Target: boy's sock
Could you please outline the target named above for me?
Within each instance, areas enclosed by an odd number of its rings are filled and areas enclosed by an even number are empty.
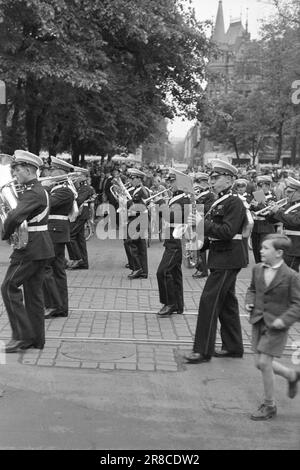
[[[275,401],[273,400],[269,400],[265,399],[264,402],[264,403],[266,406],[270,406],[274,407],[275,405]]]

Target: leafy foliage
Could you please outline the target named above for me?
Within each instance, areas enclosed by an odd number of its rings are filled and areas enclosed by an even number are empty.
[[[0,0],[0,74],[12,91],[8,100],[8,114],[16,113],[12,135],[26,130],[27,148],[37,153],[44,147],[52,151],[71,149],[84,155],[87,151],[110,152],[117,146],[134,147],[144,142],[159,126],[161,119],[183,113],[190,116],[195,115],[195,104],[200,89],[199,84],[205,76],[205,61],[210,52],[210,45],[205,33],[206,25],[198,22],[187,1],[175,0],[93,0]],[[12,138],[3,144],[13,146]],[[18,93],[13,92],[18,87]]]

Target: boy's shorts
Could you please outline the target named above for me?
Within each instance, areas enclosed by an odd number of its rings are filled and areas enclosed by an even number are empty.
[[[252,348],[255,353],[263,353],[272,356],[277,357],[281,357],[288,340],[288,329],[283,330],[271,329],[267,327],[263,320],[260,321],[252,325]]]

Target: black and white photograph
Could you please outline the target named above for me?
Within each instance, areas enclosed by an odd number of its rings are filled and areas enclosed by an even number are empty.
[[[0,451],[91,451],[81,461],[86,467],[117,466],[132,468],[162,465],[203,465],[203,451],[246,450],[300,450],[300,0],[0,0]],[[80,455],[73,454],[73,462],[79,464]]]

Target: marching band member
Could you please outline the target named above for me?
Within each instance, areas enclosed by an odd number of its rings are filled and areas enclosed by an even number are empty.
[[[176,175],[170,171],[169,175],[166,179],[170,184],[170,188],[173,194],[168,203],[168,210],[163,216],[168,215],[168,220],[170,227],[170,231],[169,238],[165,239],[164,244],[165,250],[157,271],[157,279],[159,291],[159,298],[163,306],[158,313],[158,317],[167,317],[174,313],[183,313],[184,307],[182,272],[181,266],[182,262],[182,245],[181,239],[174,239],[173,232],[175,227],[175,223],[184,223],[187,219],[190,209],[190,200],[183,191],[179,190],[176,180]]]
[[[68,293],[67,278],[65,268],[65,249],[66,243],[70,242],[70,224],[69,215],[72,211],[75,198],[74,192],[67,183],[60,183],[49,189],[50,202],[49,231],[54,246],[55,256],[46,267],[46,275],[44,285],[44,295],[46,311],[45,318],[68,317]],[[51,157],[50,176],[65,175],[74,169],[73,165],[55,157]],[[50,179],[48,184],[52,185]]]
[[[223,357],[243,357],[243,345],[238,303],[235,292],[236,279],[240,270],[247,265],[247,255],[243,241],[242,232],[247,219],[244,205],[240,198],[230,190],[237,173],[237,169],[227,162],[219,160],[214,160],[210,180],[212,187],[218,198],[212,205],[204,221],[204,231],[206,238],[203,249],[209,247],[208,266],[210,273],[205,284],[200,300],[193,350],[189,355],[185,356],[186,361],[190,363],[201,363],[210,361],[212,356]],[[215,352],[215,342],[218,318],[221,325],[222,350]]]
[[[249,182],[247,179],[243,178],[238,178],[234,183],[233,188],[233,192],[235,192],[239,195],[241,199],[245,201],[249,204],[252,199],[252,194],[247,192],[247,187]]]
[[[253,254],[254,254],[255,262],[257,263],[261,262],[261,257],[260,250],[262,241],[265,235],[276,232],[274,225],[269,222],[264,216],[255,216],[255,212],[257,212],[267,206],[270,201],[276,201],[276,195],[271,191],[272,177],[267,175],[257,176],[257,183],[258,189],[262,189],[264,193],[266,201],[265,203],[259,203],[253,199],[250,204],[250,208],[253,212],[254,220],[254,224],[251,235]]]
[[[129,279],[144,278],[148,277],[147,245],[146,239],[148,236],[148,211],[143,201],[145,199],[149,196],[149,190],[143,186],[143,179],[145,175],[142,171],[132,168],[128,169],[128,173],[132,178],[132,184],[135,189],[132,194],[132,201],[129,201],[128,206],[128,236],[127,245],[129,249],[133,270],[128,276]],[[141,223],[135,224],[138,217]]]
[[[204,205],[204,214],[206,215],[215,200],[215,194],[211,191],[209,183],[209,178],[208,174],[202,172],[198,172],[195,176],[195,182],[194,187],[198,194],[196,194],[196,204]],[[199,250],[197,254],[198,259],[195,267],[197,271],[191,276],[194,278],[204,278],[208,276],[207,257],[207,251],[203,251]]]
[[[12,330],[12,338],[7,345],[5,351],[11,353],[30,348],[43,349],[45,341],[43,285],[45,273],[45,266],[48,260],[54,256],[53,245],[48,230],[49,198],[47,193],[37,179],[37,169],[43,165],[42,159],[34,154],[21,150],[16,150],[12,166],[13,174],[23,187],[23,191],[19,196],[17,207],[9,212],[3,228],[2,239],[8,240],[17,227],[26,219],[28,224],[28,244],[23,248],[14,248],[8,269],[1,287],[2,295]],[[20,288],[21,284],[23,288],[23,294]]]
[[[74,184],[78,194],[76,201],[79,209],[79,213],[74,222],[71,222],[70,229],[70,242],[67,243],[67,249],[71,263],[69,267],[71,269],[89,269],[87,246],[85,236],[85,224],[89,217],[89,209],[87,200],[91,198],[95,193],[94,189],[88,183],[88,173],[86,172],[79,176]]]
[[[275,223],[281,222],[283,225],[284,234],[288,236],[292,243],[291,247],[286,250],[284,254],[284,260],[287,265],[298,272],[300,263],[300,182],[292,177],[288,177],[286,180],[286,186],[285,193],[288,199],[288,204],[281,208],[276,204],[270,208],[270,215],[265,216],[269,221]]]
[[[123,242],[126,255],[128,263],[124,266],[129,269],[133,272],[134,270],[134,265],[130,249],[130,239],[128,233],[128,224],[127,222],[126,234],[126,238],[124,238]],[[132,177],[128,174],[128,186],[127,190],[131,198],[135,189],[134,186],[131,185],[131,181]],[[126,207],[126,212],[127,210],[127,205]]]

